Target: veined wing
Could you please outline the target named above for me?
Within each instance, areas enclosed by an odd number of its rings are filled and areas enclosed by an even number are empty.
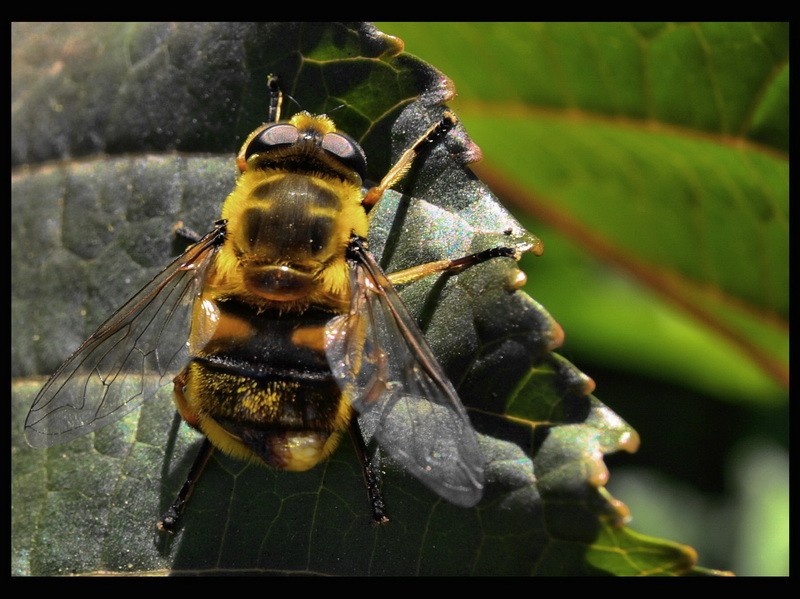
[[[25,422],[26,439],[34,448],[64,443],[117,420],[151,397],[183,367],[187,360],[187,341],[193,302],[205,268],[226,234],[224,224],[220,224],[170,264],[117,311],[70,356],[51,377],[36,397]]]
[[[352,302],[349,313],[333,319],[326,328],[326,353],[335,378],[359,415],[359,424],[368,443],[373,437],[389,456],[439,495],[455,504],[467,507],[475,505],[481,498],[483,486],[483,460],[475,432],[452,384],[442,370],[419,329],[391,284],[374,259],[359,243],[355,241],[351,263]]]

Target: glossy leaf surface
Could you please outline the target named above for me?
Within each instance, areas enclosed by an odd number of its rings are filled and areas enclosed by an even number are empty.
[[[37,452],[22,443],[22,421],[43,376],[51,372],[95,327],[174,255],[171,230],[178,219],[198,230],[208,230],[233,182],[233,156],[244,136],[264,119],[267,73],[278,73],[294,100],[311,112],[331,111],[338,125],[362,142],[370,161],[369,174],[377,180],[401,151],[440,115],[452,85],[439,72],[401,52],[401,45],[368,26],[335,24],[215,25],[164,24],[63,26],[34,24],[14,26],[12,88],[12,318],[13,430],[12,573],[24,574],[124,572],[342,574],[568,574],[633,573],[637,569],[592,557],[612,540],[632,553],[644,547],[658,547],[658,572],[684,573],[693,567],[692,551],[670,543],[633,537],[622,525],[625,509],[605,493],[604,453],[637,448],[637,433],[592,395],[589,379],[552,352],[561,340],[561,330],[539,304],[514,288],[517,272],[511,259],[495,260],[457,275],[412,283],[401,292],[468,408],[479,432],[489,484],[482,503],[468,510],[447,504],[400,471],[387,470],[383,484],[393,522],[372,528],[358,462],[347,442],[322,466],[303,474],[276,472],[216,456],[198,487],[182,530],[173,538],[160,537],[152,525],[183,483],[199,436],[173,419],[169,392],[107,428],[59,447]],[[461,128],[427,153],[398,193],[390,193],[374,218],[369,242],[388,271],[505,242],[536,243],[463,166],[479,154]]]

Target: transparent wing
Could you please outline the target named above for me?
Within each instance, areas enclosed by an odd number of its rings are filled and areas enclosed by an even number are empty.
[[[192,304],[205,267],[224,236],[224,225],[219,225],[175,260],[119,309],[66,360],[47,382],[34,401],[25,423],[26,439],[31,446],[40,447],[64,443],[117,420],[151,397],[185,365]]]
[[[331,321],[326,328],[326,353],[335,378],[359,415],[359,424],[367,442],[374,438],[389,456],[439,495],[455,504],[467,507],[475,505],[481,498],[483,486],[483,460],[475,432],[452,384],[443,372],[423,336],[394,289],[373,258],[362,246],[356,245],[351,273],[352,302],[350,312]]]

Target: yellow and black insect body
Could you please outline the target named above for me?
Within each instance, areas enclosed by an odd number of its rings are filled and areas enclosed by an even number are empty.
[[[26,437],[32,446],[46,446],[65,442],[119,419],[172,380],[177,410],[186,421],[208,438],[179,498],[159,524],[172,530],[212,449],[286,470],[307,470],[330,456],[344,430],[351,433],[364,468],[375,521],[386,521],[375,470],[366,454],[365,438],[376,441],[388,456],[444,498],[463,507],[476,504],[483,493],[483,461],[475,433],[457,395],[392,285],[435,273],[462,268],[497,256],[517,257],[515,248],[495,248],[459,259],[430,263],[386,276],[366,247],[370,208],[408,171],[421,145],[446,132],[453,122],[451,115],[430,127],[376,186],[365,188],[366,156],[356,141],[336,129],[331,118],[300,112],[287,121],[279,121],[281,94],[273,77],[269,121],[249,135],[236,159],[241,174],[234,190],[224,202],[220,219],[212,231],[200,238],[112,316],[54,374],[36,398],[26,421]]]
[[[347,311],[351,298],[346,250],[352,235],[366,236],[368,224],[362,203],[361,178],[367,162],[356,143],[337,131],[331,120],[300,112],[289,121],[262,128],[248,139],[241,154],[243,171],[234,190],[224,203],[225,239],[206,271],[199,300],[195,304],[189,344],[190,364],[181,372],[175,394],[178,407],[185,420],[200,429],[215,446],[237,457],[260,459],[274,467],[289,470],[307,470],[329,455],[351,420],[351,407],[332,374],[325,353],[325,327],[334,315]]]

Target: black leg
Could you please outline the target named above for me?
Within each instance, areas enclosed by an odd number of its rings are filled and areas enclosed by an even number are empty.
[[[270,75],[267,82],[270,95],[267,122],[270,123],[275,123],[280,120],[281,108],[283,96],[279,83],[279,78],[274,75]]]
[[[385,503],[380,488],[380,475],[378,469],[374,467],[373,460],[368,456],[365,442],[356,418],[352,418],[349,429],[361,466],[367,488],[372,514],[373,523],[378,524],[384,524],[390,522],[385,510]]]
[[[198,242],[203,236],[192,229],[184,225],[183,221],[178,221],[173,227],[173,234],[179,239],[186,243],[187,246],[194,243]]]
[[[197,482],[214,450],[214,447],[207,438],[205,438],[200,450],[178,495],[173,503],[158,521],[157,526],[159,530],[168,532],[173,535],[185,510]]]

